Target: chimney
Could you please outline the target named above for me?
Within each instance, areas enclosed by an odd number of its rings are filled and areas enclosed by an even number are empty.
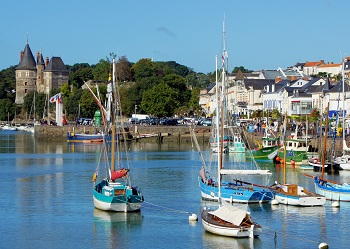
[[[324,60],[320,60],[321,65],[322,64],[326,64],[324,62]]]
[[[48,67],[49,62],[49,58],[47,56],[46,59],[45,66]]]
[[[20,51],[20,61],[22,61],[24,53],[23,51]]]
[[[282,80],[283,79],[279,76],[278,75],[275,79],[275,83],[281,82]]]

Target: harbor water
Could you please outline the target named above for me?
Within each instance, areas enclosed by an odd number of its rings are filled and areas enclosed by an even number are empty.
[[[200,218],[201,211],[206,206],[214,209],[218,203],[201,201],[198,174],[202,164],[197,149],[191,144],[166,143],[162,144],[148,143],[146,139],[129,144],[132,183],[140,188],[145,198],[141,212],[128,214],[120,213],[111,213],[95,210],[92,199],[92,183],[91,178],[96,168],[100,155],[100,144],[69,144],[65,142],[49,142],[36,140],[32,134],[20,132],[10,132],[0,131],[0,199],[0,215],[1,219],[0,234],[0,248],[171,248],[240,248],[244,249],[277,248],[318,248],[319,243],[324,242],[334,249],[348,248],[348,232],[350,225],[350,203],[340,203],[340,208],[334,208],[328,200],[324,207],[296,207],[281,205],[261,204],[247,205],[239,204],[244,208],[248,208],[254,221],[263,226],[263,234],[257,239],[237,239],[218,236],[205,232],[200,220],[196,222],[189,221],[189,216],[192,212]],[[312,178],[306,177],[298,167],[287,166],[287,178],[289,183],[297,183],[314,192]],[[276,181],[283,182],[283,169],[270,163],[261,163],[260,168],[272,170],[269,185]],[[328,179],[350,183],[350,172],[340,172],[339,175],[326,175]],[[250,176],[249,182],[257,176]],[[319,173],[305,172],[312,175]]]

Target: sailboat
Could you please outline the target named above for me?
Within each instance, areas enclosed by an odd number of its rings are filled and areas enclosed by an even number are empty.
[[[201,216],[202,224],[206,231],[217,235],[235,237],[251,237],[251,238],[259,236],[262,232],[262,228],[258,223],[253,222],[247,210],[241,208],[235,207],[228,203],[222,197],[222,191],[227,194],[228,185],[222,185],[221,181],[224,149],[224,141],[222,138],[217,144],[218,153],[217,154],[217,166],[218,179],[217,183],[207,181],[203,166],[200,173],[201,174],[200,183],[202,194],[209,188],[212,188],[217,194],[216,198],[219,203],[219,208],[213,211],[211,211],[206,208],[203,210]],[[230,200],[232,201],[235,196],[244,196],[246,199],[239,199],[248,202],[255,193],[253,186],[250,190],[242,186],[243,187],[231,187]],[[217,127],[216,132],[217,137],[223,137],[223,124],[224,118],[221,112],[221,119],[219,116],[219,108],[223,111],[223,94],[220,99],[220,105],[219,102],[218,91],[217,91],[216,99],[218,105],[216,111],[216,123]],[[223,79],[225,75],[225,67],[223,67]],[[216,80],[216,86],[218,90],[218,81]],[[224,49],[224,56],[226,56],[226,52]],[[212,197],[215,198],[215,193]],[[224,29],[224,35],[225,33],[225,27]],[[258,191],[260,199],[260,193]],[[198,143],[196,143],[197,147]],[[217,65],[217,58],[216,63]]]
[[[320,177],[318,176],[314,177],[314,181],[315,189],[316,193],[323,195],[328,199],[334,201],[350,201],[350,184],[346,183],[340,183],[329,180],[324,179],[324,155],[322,158],[322,172]],[[344,76],[344,67],[345,61],[343,61],[342,68],[342,72],[343,94],[343,107],[345,107],[345,94],[344,87],[345,83]],[[328,108],[327,109],[326,130],[328,126]],[[343,121],[345,118],[345,108],[343,108]],[[347,148],[347,146],[345,147],[346,143],[345,142],[343,149],[343,150]],[[325,149],[325,144],[324,146],[324,151]],[[343,125],[343,129],[345,128]],[[343,140],[344,144],[345,140]],[[340,167],[342,167],[341,165],[340,163]],[[328,105],[329,107],[329,102]]]
[[[8,115],[8,123],[3,126],[2,129],[2,130],[7,131],[17,131],[17,127],[10,124],[9,117],[9,112]]]
[[[246,210],[233,206],[222,199],[220,207],[218,209],[211,211],[207,209],[203,209],[201,216],[202,224],[206,231],[215,234],[223,236],[236,237],[258,237],[262,232],[262,227],[258,224],[252,221],[252,218]]]
[[[339,168],[343,170],[350,170],[350,154],[349,156],[350,149],[347,145],[345,138],[346,138],[345,133],[345,118],[346,114],[345,105],[345,88],[344,75],[344,71],[342,68],[342,81],[339,83],[342,83],[342,156],[336,156],[335,154],[332,160],[332,163],[337,164],[339,164]],[[337,115],[337,119],[338,121],[339,114]],[[334,155],[336,151],[334,147]],[[339,110],[339,105],[337,109]],[[333,145],[336,142],[334,141]]]
[[[326,201],[325,197],[319,194],[309,191],[303,187],[296,184],[287,184],[286,175],[286,164],[284,163],[283,169],[284,177],[284,184],[280,184],[276,182],[270,187],[274,192],[274,199],[273,204],[281,204],[297,206],[320,206],[324,205]],[[286,124],[287,117],[285,116],[283,131],[284,135],[283,136],[284,142],[283,140],[284,152],[284,161],[286,162]]]
[[[269,202],[273,197],[273,193],[267,188],[263,188],[256,186],[253,184],[233,179],[229,181],[222,181],[222,176],[227,175],[237,177],[237,175],[271,175],[270,170],[261,170],[257,164],[252,165],[255,167],[248,169],[243,167],[239,168],[237,167],[242,166],[236,163],[233,165],[237,168],[224,168],[223,155],[225,148],[225,143],[224,139],[220,139],[216,142],[217,156],[218,158],[216,168],[218,168],[217,180],[213,180],[205,165],[203,164],[198,177],[202,199],[208,200],[217,201],[221,198],[230,202],[245,203],[256,203]],[[224,41],[224,48],[222,58],[221,81],[221,85],[219,88],[218,73],[216,73],[216,105],[217,103],[215,120],[216,130],[215,128],[217,138],[224,138],[224,132],[227,123],[226,116],[227,118],[226,107],[226,90],[227,52],[225,48],[225,38]],[[216,59],[216,68],[218,67],[217,57]],[[245,152],[242,153],[245,161]],[[235,153],[236,157],[239,153]],[[215,173],[216,169],[211,173]]]
[[[118,116],[122,115],[119,94],[115,80],[115,62],[113,59],[113,81],[108,84],[107,89],[107,104],[104,108],[99,97],[99,94],[96,96],[89,86],[85,84],[92,94],[101,111],[105,131],[104,134],[111,134],[111,140],[105,138],[108,136],[104,136],[103,143],[101,147],[101,161],[104,160],[106,171],[106,175],[101,181],[97,181],[98,170],[101,164],[99,163],[92,179],[94,183],[93,186],[93,200],[95,208],[106,211],[127,212],[139,211],[144,200],[143,196],[138,188],[131,185],[130,172],[130,161],[128,158],[126,147],[126,143],[121,141],[121,138],[126,135],[122,119]]]

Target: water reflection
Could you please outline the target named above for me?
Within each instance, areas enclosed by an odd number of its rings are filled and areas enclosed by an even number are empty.
[[[94,219],[93,228],[93,234],[96,238],[102,239],[103,244],[101,243],[98,247],[117,248],[129,248],[131,240],[135,239],[129,235],[131,229],[135,230],[141,227],[142,220],[142,216],[140,212],[130,213],[109,212],[101,211],[103,210],[94,209],[93,215]]]
[[[246,249],[261,248],[262,243],[260,239],[258,238],[234,238],[215,235],[205,231],[202,237],[203,243],[203,248],[229,248],[242,249]]]

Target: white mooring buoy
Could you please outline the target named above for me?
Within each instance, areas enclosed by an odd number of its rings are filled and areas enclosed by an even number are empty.
[[[329,247],[327,246],[329,245],[323,242],[321,243],[320,243],[318,248],[321,249],[328,249]]]
[[[198,221],[198,218],[196,214],[190,214],[189,219],[189,221]]]
[[[332,207],[340,207],[340,202],[338,201],[333,201],[331,204]]]
[[[271,199],[271,204],[274,205],[278,205],[279,204],[278,200],[274,199],[272,201]]]

